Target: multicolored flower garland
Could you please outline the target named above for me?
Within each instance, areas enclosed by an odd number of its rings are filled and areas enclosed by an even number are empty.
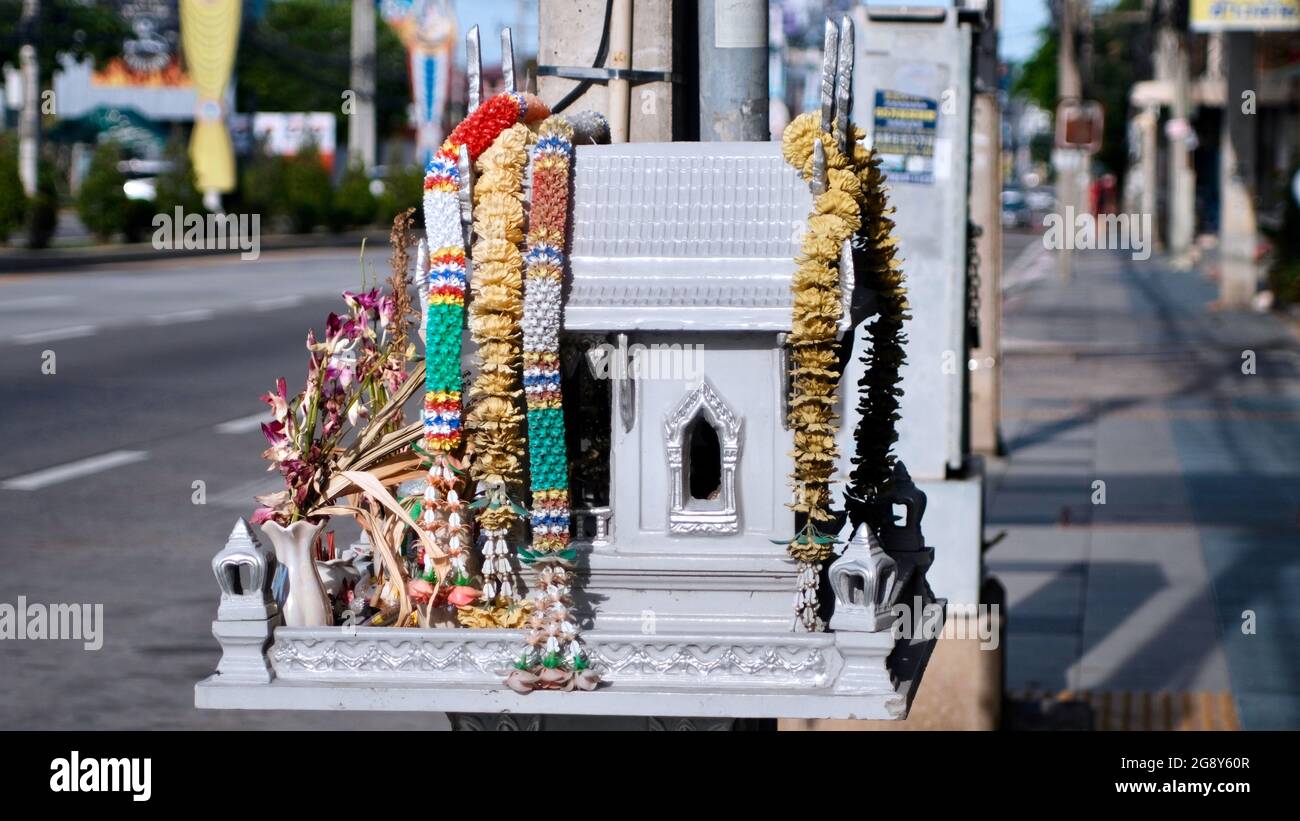
[[[429,252],[426,329],[426,368],[424,412],[424,444],[432,461],[422,507],[422,525],[433,531],[449,556],[456,579],[445,579],[440,582],[462,584],[469,579],[464,548],[467,515],[457,492],[459,468],[451,454],[461,445],[461,355],[466,283],[466,259],[459,200],[462,183],[458,162],[463,147],[472,162],[506,129],[518,123],[535,121],[549,113],[544,103],[530,94],[502,93],[487,101],[455,128],[428,165],[424,182],[424,210]],[[431,557],[425,556],[422,564],[428,581],[433,575]]]
[[[837,458],[835,392],[840,374],[837,365],[836,332],[842,312],[839,263],[842,247],[861,227],[862,184],[831,134],[821,131],[818,114],[808,113],[797,117],[785,130],[782,141],[783,156],[806,179],[812,179],[813,143],[820,138],[825,152],[828,189],[816,197],[791,284],[794,300],[790,341],[792,351],[789,423],[794,433],[794,472],[791,477],[796,500],[791,509],[806,517],[806,524],[788,545],[789,554],[799,562],[799,578],[794,607],[798,624],[808,631],[821,629],[817,591],[821,566],[830,556],[834,537],[819,530],[816,523],[831,520],[829,488]]]
[[[476,346],[477,375],[472,387],[467,427],[474,456],[470,474],[481,486],[480,498],[474,502],[483,539],[483,592],[486,602],[512,603],[517,599],[511,577],[513,573],[507,537],[523,510],[512,498],[522,486],[523,422],[520,371],[521,336],[520,321],[524,314],[523,282],[524,260],[519,246],[523,239],[524,213],[522,187],[532,133],[524,125],[508,127],[480,157],[474,193],[473,299],[470,306],[470,331]]]
[[[529,461],[532,497],[532,555],[556,555],[567,549],[570,537],[570,513],[559,351],[562,282],[568,218],[573,129],[565,119],[555,115],[542,124],[533,162],[533,185],[524,301],[523,340],[524,389],[527,402]]]
[[[562,282],[565,260],[574,128],[566,118],[555,115],[543,122],[534,155],[523,318],[524,382],[528,411],[529,453],[532,500],[532,542],[530,548],[520,551],[522,560],[537,568],[536,582],[530,595],[533,608],[529,617],[527,647],[505,683],[522,693],[536,688],[593,689],[599,681],[581,647],[572,613],[569,492],[559,357]],[[604,123],[590,123],[597,129]]]

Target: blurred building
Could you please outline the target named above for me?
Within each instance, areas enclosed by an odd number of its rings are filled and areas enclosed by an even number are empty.
[[[1162,242],[1175,256],[1191,253],[1196,235],[1220,234],[1226,214],[1241,210],[1231,206],[1232,188],[1239,184],[1258,223],[1266,225],[1280,213],[1300,152],[1300,5],[1294,0],[1248,0],[1234,4],[1214,4],[1193,0],[1149,0],[1146,11],[1154,50],[1152,77],[1134,85],[1129,97],[1129,142],[1131,165],[1126,187],[1126,208],[1154,213]],[[1250,7],[1245,16],[1224,19],[1224,9]]]

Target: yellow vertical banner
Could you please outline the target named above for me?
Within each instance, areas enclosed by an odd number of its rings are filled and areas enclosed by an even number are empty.
[[[225,95],[234,64],[240,26],[242,0],[180,0],[180,31],[185,62],[197,93],[197,107],[190,145],[190,154],[198,189],[204,192],[230,192],[235,186],[235,168],[233,146],[226,126]]]

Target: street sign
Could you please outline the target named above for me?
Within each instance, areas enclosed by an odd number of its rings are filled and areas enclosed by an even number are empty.
[[[1190,29],[1195,32],[1241,31],[1300,31],[1300,0],[1192,0],[1190,11]]]
[[[1056,119],[1056,144],[1057,148],[1082,150],[1088,153],[1095,153],[1100,149],[1104,122],[1103,108],[1099,102],[1087,100],[1065,100],[1058,105]]]

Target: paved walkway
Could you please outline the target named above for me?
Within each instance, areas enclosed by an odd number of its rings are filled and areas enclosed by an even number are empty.
[[[1009,293],[1005,304],[1003,430],[1008,456],[989,465],[988,537],[1006,534],[987,554],[988,567],[1009,589],[1008,690],[1232,693],[1243,728],[1300,728],[1300,346],[1287,324],[1269,315],[1207,312],[1216,288],[1196,272],[1174,272],[1156,258],[1139,263],[1120,253],[1076,253],[1076,275],[1068,285],[1050,277]],[[1242,372],[1253,358],[1254,374]]]

